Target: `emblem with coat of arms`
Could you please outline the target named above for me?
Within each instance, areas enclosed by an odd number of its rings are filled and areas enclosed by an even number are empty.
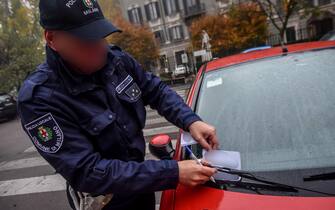
[[[38,136],[42,141],[46,142],[52,139],[53,135],[52,130],[48,127],[42,126],[38,128]]]
[[[63,132],[54,118],[51,113],[48,113],[24,125],[26,131],[37,148],[44,152],[49,153],[55,153],[61,148],[63,141],[64,137]]]
[[[94,0],[83,0],[83,4],[84,3],[86,7],[91,8],[93,8],[94,5],[92,1]]]

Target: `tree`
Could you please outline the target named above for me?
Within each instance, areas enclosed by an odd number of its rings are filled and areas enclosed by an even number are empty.
[[[285,44],[284,43],[284,38],[287,28],[288,22],[290,18],[291,17],[300,10],[303,10],[303,15],[306,16],[307,14],[315,12],[317,8],[312,5],[309,1],[303,0],[276,0],[278,1],[270,0],[252,0],[259,5],[259,6],[269,19],[272,24],[278,31],[279,32],[281,45]]]
[[[114,19],[114,24],[123,31],[119,33],[114,34],[108,38],[109,42],[110,42],[120,47],[124,50],[129,53],[143,66],[145,70],[151,71],[152,67],[157,65],[155,64],[159,58],[159,49],[155,41],[154,35],[151,31],[148,26],[140,26],[134,25],[130,23],[122,18]]]
[[[212,51],[215,55],[226,55],[250,47],[265,43],[266,38],[267,28],[266,17],[257,5],[253,3],[243,3],[245,4],[232,5],[226,14],[221,14],[204,16],[192,23],[189,29],[191,36],[192,45],[194,50],[201,49],[201,35],[202,29],[206,31],[211,39]]]
[[[120,47],[124,50],[129,53],[143,66],[145,70],[151,70],[153,66],[155,66],[157,61],[159,57],[159,49],[155,41],[154,35],[148,26],[142,26],[134,25],[130,23],[123,18],[122,19],[121,10],[119,6],[119,1],[115,0],[102,0],[99,2],[106,18],[110,20],[115,26],[122,30],[122,33],[116,33],[107,38],[109,42],[116,45]]]
[[[38,1],[36,0],[23,1],[17,0],[8,0],[8,6],[10,3],[10,7],[6,8],[6,4],[1,4],[1,10],[4,11],[7,9],[8,13],[2,13],[0,21],[1,28],[0,29],[0,52],[2,57],[0,65],[0,92],[8,92],[11,90],[19,88],[22,82],[29,72],[32,72],[43,59],[43,52],[42,33],[38,23]]]
[[[5,41],[2,36],[4,36],[4,34],[7,30],[8,26],[7,21],[8,16],[9,18],[9,4],[8,0],[4,0],[0,2],[0,40],[0,66],[5,63],[8,58],[7,59],[7,54],[5,49]]]
[[[267,22],[265,14],[261,10],[256,4],[252,3],[241,3],[243,4],[234,5],[230,8],[227,14],[226,36],[228,37],[227,42],[227,47],[230,48],[243,49],[257,46],[265,43],[267,34]]]
[[[100,0],[99,3],[100,7],[101,7],[106,18],[112,21],[116,18],[120,17],[122,15],[121,13],[120,4],[119,0]]]

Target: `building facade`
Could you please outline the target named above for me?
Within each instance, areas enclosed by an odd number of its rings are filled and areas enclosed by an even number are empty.
[[[296,11],[290,18],[288,22],[287,28],[284,39],[285,43],[293,43],[297,42],[317,40],[319,39],[328,32],[335,29],[335,0],[306,0],[311,6],[315,6],[318,10],[317,15],[307,14],[309,15],[304,15],[303,11]],[[269,45],[275,45],[279,44],[279,39],[278,30],[269,22],[269,36],[267,41]]]
[[[179,66],[184,65],[192,72],[195,68],[196,59],[190,54],[186,54],[187,49],[191,47],[190,40],[190,35],[187,28],[192,22],[196,18],[202,15],[207,14],[223,13],[227,12],[232,4],[247,2],[249,0],[121,0],[120,3],[123,16],[132,23],[141,25],[145,24],[149,26],[153,33],[160,48],[160,58],[156,69],[151,70],[158,74],[172,72]],[[335,0],[306,0],[312,5],[317,6],[321,14],[315,17],[311,15],[304,17],[297,11],[289,20],[287,30],[284,38],[286,43],[290,43],[315,39],[317,39],[329,31],[335,29]],[[267,45],[278,45],[280,42],[278,31],[269,20],[269,36],[267,40]],[[278,3],[282,0],[273,0],[274,3]]]
[[[306,4],[313,6],[318,10],[317,15],[304,15],[303,11],[296,11],[290,18],[287,26],[287,30],[284,36],[284,43],[293,43],[297,42],[313,40],[317,40],[330,31],[335,30],[335,0],[306,0]],[[278,30],[274,27],[270,20],[268,22],[268,33],[267,44],[272,46],[280,44],[280,38]],[[219,9],[221,13],[225,13],[229,9],[230,5],[235,4],[246,2],[250,2],[250,0],[218,0]],[[271,0],[275,4],[279,4],[284,0]]]
[[[206,14],[216,13],[218,8],[218,4],[216,0],[122,0],[120,2],[123,16],[133,24],[144,24],[148,25],[154,34],[158,45],[160,46],[160,58],[157,66],[156,73],[160,73],[165,72],[165,73],[172,72],[179,66],[186,66],[189,71],[193,71],[194,67],[193,56],[187,53],[187,49],[191,47],[190,40],[190,35],[187,28],[195,18],[201,15]]]

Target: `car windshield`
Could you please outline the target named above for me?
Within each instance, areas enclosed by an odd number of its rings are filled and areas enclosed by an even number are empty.
[[[221,149],[241,152],[242,170],[253,171],[257,172],[315,168],[335,167],[335,68],[335,49],[324,49],[264,59],[211,71],[205,74],[197,102],[196,111],[203,119],[216,127]]]

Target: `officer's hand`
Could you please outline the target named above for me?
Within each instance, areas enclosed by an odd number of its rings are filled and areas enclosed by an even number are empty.
[[[179,170],[179,183],[188,186],[194,186],[206,183],[210,178],[212,176],[216,173],[217,170],[215,168],[211,168],[206,166],[202,166],[198,164],[195,160],[184,160],[186,161],[182,161],[178,162]]]
[[[189,130],[191,135],[204,149],[209,150],[214,149],[218,149],[219,143],[216,135],[216,131],[215,127],[201,121],[195,121],[197,122],[193,122],[189,127]]]

